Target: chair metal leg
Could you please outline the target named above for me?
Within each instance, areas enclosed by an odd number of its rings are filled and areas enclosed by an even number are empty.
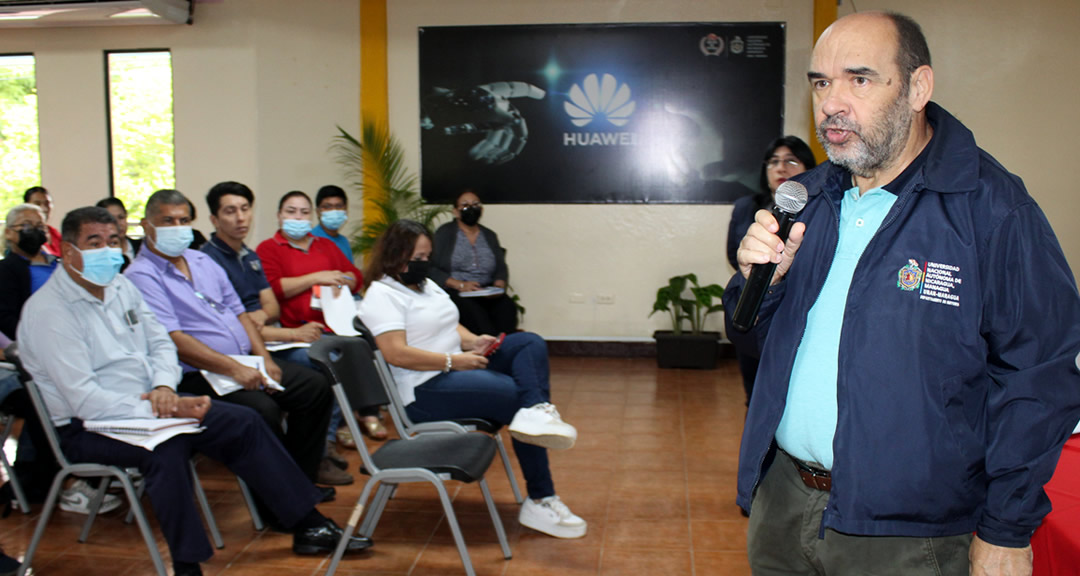
[[[346,525],[343,529],[343,534],[338,544],[332,557],[327,571],[326,576],[333,576],[345,552],[348,542],[355,530],[364,512],[365,504],[371,492],[372,487],[378,483],[378,479],[371,477],[366,484],[354,508]]]
[[[200,479],[197,473],[194,458],[189,463],[190,474],[195,496],[202,510],[207,527],[211,534],[212,541],[217,549],[224,549],[224,543],[219,529],[211,509]]]
[[[458,523],[448,494],[443,481],[438,479],[431,480],[438,493],[445,513],[447,522],[450,528],[467,576],[475,576],[475,572]]]
[[[25,514],[30,515],[30,508],[28,500],[17,477],[13,468],[10,464],[6,456],[2,450],[2,443],[0,443],[0,461],[8,478],[14,493],[18,508]]]
[[[396,485],[381,482],[368,508],[368,512],[363,522],[360,526],[358,533],[362,536],[370,538],[373,533],[389,499],[396,490]]]
[[[116,476],[121,481],[125,494],[128,498],[137,523],[145,541],[155,568],[160,576],[168,576],[164,563],[158,550],[156,542],[147,519],[140,503],[141,491],[136,491],[128,475],[117,471]],[[107,478],[104,483],[107,487]]]
[[[145,482],[141,482],[139,483],[133,484],[136,488],[136,493],[140,502],[144,493],[145,489]],[[125,518],[125,524],[131,524],[134,518],[134,514],[133,510],[129,508],[129,510]],[[134,473],[138,473],[136,469],[132,468],[133,469],[128,469],[129,476]]]
[[[497,448],[511,486],[515,501],[519,504],[523,504],[524,500],[516,480],[516,476],[504,442],[502,438],[501,433],[497,431],[493,436],[496,442]]]
[[[256,507],[250,490],[244,480],[238,476],[237,479],[241,492],[243,498],[248,508],[252,520],[253,526],[256,531],[260,531],[264,530],[265,526]]]
[[[478,482],[489,512],[491,516],[496,533],[505,558],[508,560],[512,558],[512,553],[509,546],[504,528],[494,502],[488,485],[485,478],[481,478]]]
[[[78,539],[79,543],[85,543],[88,538],[92,525],[95,520],[108,488],[109,482],[108,477],[100,478],[100,483],[89,505],[89,513],[84,523],[83,528]]]
[[[30,567],[35,552],[40,542],[52,513],[56,507],[62,485],[68,474],[64,471],[62,471],[55,476],[45,501],[40,517],[17,574],[19,576],[24,576]]]

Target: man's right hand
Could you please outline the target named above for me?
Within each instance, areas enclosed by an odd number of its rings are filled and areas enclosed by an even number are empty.
[[[309,322],[301,326],[292,329],[293,341],[298,342],[312,343],[318,340],[323,335],[323,328],[318,322]]]
[[[779,225],[773,214],[767,210],[759,210],[755,216],[755,220],[740,243],[737,255],[739,269],[744,278],[748,278],[753,265],[758,264],[776,263],[777,267],[771,283],[776,284],[787,272],[802,242],[806,227],[804,223],[798,222],[792,226],[786,243],[781,241],[778,235]]]
[[[201,422],[211,406],[211,398],[205,396],[184,396],[178,398],[177,409],[173,417],[184,418],[196,418]]]
[[[229,376],[232,378],[246,390],[258,390],[265,387],[265,380],[261,372],[254,368],[241,364],[237,361],[236,365]]]

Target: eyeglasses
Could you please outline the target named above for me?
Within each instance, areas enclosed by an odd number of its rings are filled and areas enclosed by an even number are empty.
[[[782,163],[792,167],[798,167],[803,165],[798,159],[793,157],[785,158],[773,157],[766,161],[765,164],[768,168],[774,168],[779,167]]]
[[[36,225],[29,222],[25,222],[20,225],[15,226],[15,228],[24,231],[29,231],[33,229],[37,229],[43,231],[47,230],[45,223],[36,224]]]
[[[471,203],[462,204],[458,207],[459,211],[460,209],[473,208],[478,208],[482,207],[482,203],[478,202],[475,202]]]

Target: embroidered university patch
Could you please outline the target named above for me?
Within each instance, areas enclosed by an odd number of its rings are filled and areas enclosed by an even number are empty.
[[[923,272],[918,262],[913,259],[909,259],[909,263],[899,270],[897,286],[905,291],[913,291],[920,288],[923,280]]]

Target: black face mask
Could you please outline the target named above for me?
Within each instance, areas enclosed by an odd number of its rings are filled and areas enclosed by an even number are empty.
[[[420,285],[426,279],[429,267],[429,261],[414,260],[409,262],[407,270],[399,274],[399,281],[405,285]]]
[[[27,254],[32,256],[37,254],[41,248],[47,241],[46,232],[38,228],[24,229],[19,230],[19,237],[17,245],[20,250]]]
[[[461,222],[468,226],[474,226],[479,222],[484,208],[477,206],[466,206],[460,210],[460,218]]]

